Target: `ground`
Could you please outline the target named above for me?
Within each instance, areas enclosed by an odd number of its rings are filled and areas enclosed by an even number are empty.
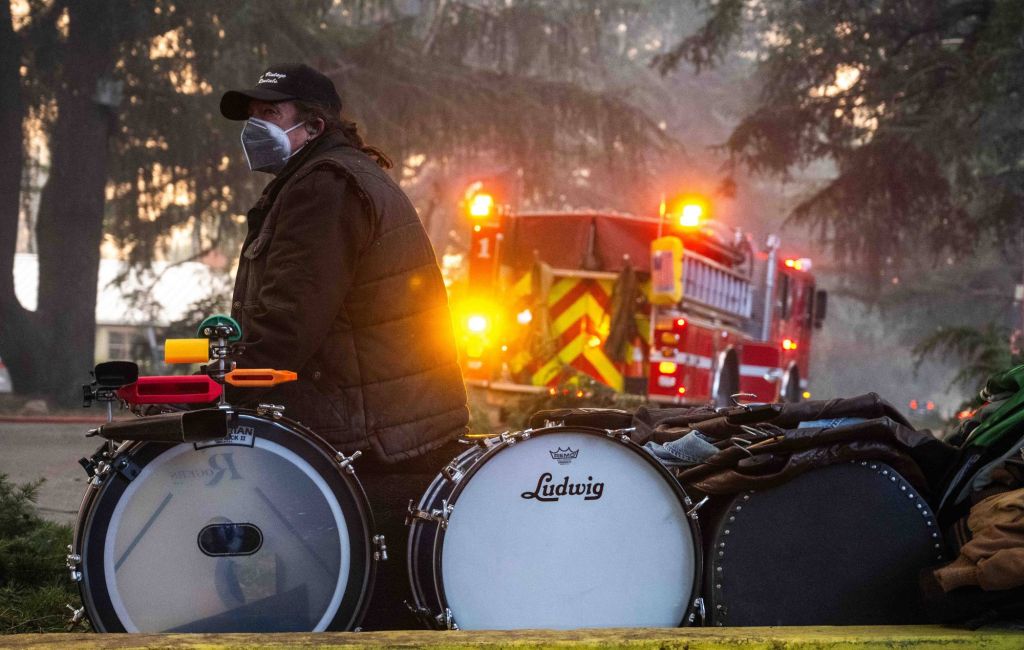
[[[0,473],[7,474],[13,484],[21,484],[44,477],[45,481],[39,490],[37,503],[39,512],[44,518],[60,523],[73,524],[87,483],[87,476],[77,461],[81,457],[91,455],[99,445],[99,438],[85,438],[86,430],[95,425],[80,423],[29,423],[0,420]]]

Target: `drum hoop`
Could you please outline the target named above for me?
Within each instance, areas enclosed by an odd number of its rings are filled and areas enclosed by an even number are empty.
[[[320,453],[309,457],[301,456],[330,485],[331,475],[347,488],[350,499],[338,498],[343,515],[354,515],[354,521],[350,523],[350,563],[349,576],[342,591],[342,600],[334,617],[326,629],[353,629],[360,623],[368,608],[375,578],[377,561],[372,546],[375,525],[366,495],[351,466],[346,470],[338,465],[336,451],[321,437],[302,424],[286,418],[269,418],[249,409],[230,409],[229,413],[236,417],[243,417],[267,423],[274,435],[289,439],[288,433],[294,434]],[[129,483],[114,480],[114,474],[110,474],[97,489],[89,485],[81,506],[74,530],[73,552],[81,557],[80,570],[83,576],[78,582],[79,591],[94,628],[101,632],[125,632],[109,602],[104,570],[97,571],[98,579],[90,581],[90,567],[98,561],[102,568],[102,546],[110,522],[109,518]],[[181,443],[137,442],[128,446],[120,455],[134,458],[141,453],[147,464],[169,448]],[[95,521],[102,506],[108,519],[96,530]],[[263,433],[263,438],[296,452],[290,446]],[[112,500],[106,495],[115,488],[118,495]],[[358,534],[357,522],[362,524],[365,536]],[[98,606],[96,595],[106,602],[102,608]],[[357,567],[360,563],[364,567],[360,577]],[[346,607],[351,607],[351,615],[345,617]],[[323,471],[324,467],[332,468],[329,474]],[[99,542],[99,552],[92,553]]]
[[[536,429],[527,429],[518,433],[528,433],[530,438],[552,434],[569,432],[591,434],[617,441],[641,456],[666,480],[686,513],[694,505],[677,479],[655,458],[643,450],[641,446],[617,431],[594,427],[571,425],[558,425]],[[691,582],[689,601],[678,626],[683,626],[693,619],[697,601],[702,597],[703,575],[703,542],[699,521],[696,517],[686,516],[686,524],[690,532],[694,558],[694,575]],[[501,443],[486,449],[467,470],[455,485],[448,499],[448,506],[455,506],[465,486],[484,464],[511,444]],[[449,606],[442,579],[444,538],[445,530],[440,526],[436,526],[433,559],[436,590],[444,612]],[[515,445],[526,440],[516,440]]]
[[[417,552],[423,544],[420,540],[425,540],[431,535],[431,531],[425,530],[426,522],[416,519],[412,519],[409,524],[409,533],[405,551],[406,555],[406,571],[409,579],[412,603],[418,610],[430,610],[436,603],[429,602],[427,584],[421,584],[419,573],[421,563]],[[442,493],[445,486],[452,484],[442,473],[438,473],[430,483],[422,496],[414,505],[421,510],[432,503]],[[474,444],[455,456],[450,463],[464,457],[472,460],[469,467],[478,462],[485,451],[480,445]],[[438,595],[432,579],[428,585],[434,588],[434,596]],[[432,555],[429,563],[433,563]],[[433,541],[436,545],[436,536]]]

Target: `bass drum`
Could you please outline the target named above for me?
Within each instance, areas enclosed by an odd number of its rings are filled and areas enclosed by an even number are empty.
[[[813,469],[777,487],[743,492],[721,503],[720,512],[709,543],[709,568],[705,593],[712,626],[846,625],[908,625],[928,622],[917,582],[921,569],[943,562],[943,542],[931,508],[910,483],[889,466],[880,462],[858,461]]]
[[[490,438],[455,458],[432,483],[416,508],[410,507],[409,567],[415,609],[431,627],[458,629],[494,629],[616,627],[665,627],[693,623],[699,600],[696,595],[702,568],[697,522],[686,515],[691,503],[675,479],[640,447],[616,432],[576,426],[547,428]]]
[[[272,420],[247,412],[233,412],[227,439],[194,444],[126,443],[117,455],[107,454],[90,484],[79,514],[69,565],[94,628],[101,632],[257,632],[347,630],[357,626],[367,604],[375,567],[370,509],[348,462],[308,429],[288,420]]]

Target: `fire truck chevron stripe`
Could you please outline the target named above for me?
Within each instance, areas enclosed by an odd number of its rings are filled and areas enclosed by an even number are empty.
[[[536,385],[550,385],[556,382],[560,373],[565,366],[569,366],[621,391],[623,380],[619,368],[608,358],[600,344],[607,335],[609,315],[607,311],[612,282],[579,278],[562,278],[556,282],[549,293],[548,300],[551,319],[551,333],[560,348],[555,358],[550,360],[534,373],[532,380]]]
[[[588,316],[591,324],[601,324],[606,317],[606,313],[600,304],[593,299],[590,294],[586,293],[570,306],[555,317],[552,326],[553,333],[557,336],[572,329],[578,322],[582,328],[589,324],[587,322],[580,323]],[[597,327],[591,326],[588,330],[592,335],[597,333]]]
[[[556,298],[553,295],[549,300],[550,310],[553,315],[558,314],[577,302],[581,297],[586,296],[592,301],[597,303],[603,310],[609,302],[609,296],[600,285],[593,282],[578,282],[566,292]]]
[[[575,338],[581,334],[587,334],[588,338],[596,334],[601,323],[594,321],[589,315],[585,315],[577,321],[573,322],[568,328],[557,335],[558,345],[563,347],[571,343]]]
[[[532,288],[532,277],[531,273],[524,273],[513,286],[511,293],[513,299],[518,299],[530,295]]]
[[[622,375],[612,362],[606,356],[600,347],[589,346],[590,333],[582,332],[560,350],[557,356],[542,367],[532,376],[532,382],[536,385],[552,385],[556,380],[562,368],[567,365],[579,370],[604,382],[617,390],[622,390]]]

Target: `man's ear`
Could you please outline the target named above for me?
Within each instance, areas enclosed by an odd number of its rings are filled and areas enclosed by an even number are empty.
[[[316,137],[323,133],[325,126],[324,120],[320,118],[316,118],[307,122],[305,127],[308,135],[311,137]]]

